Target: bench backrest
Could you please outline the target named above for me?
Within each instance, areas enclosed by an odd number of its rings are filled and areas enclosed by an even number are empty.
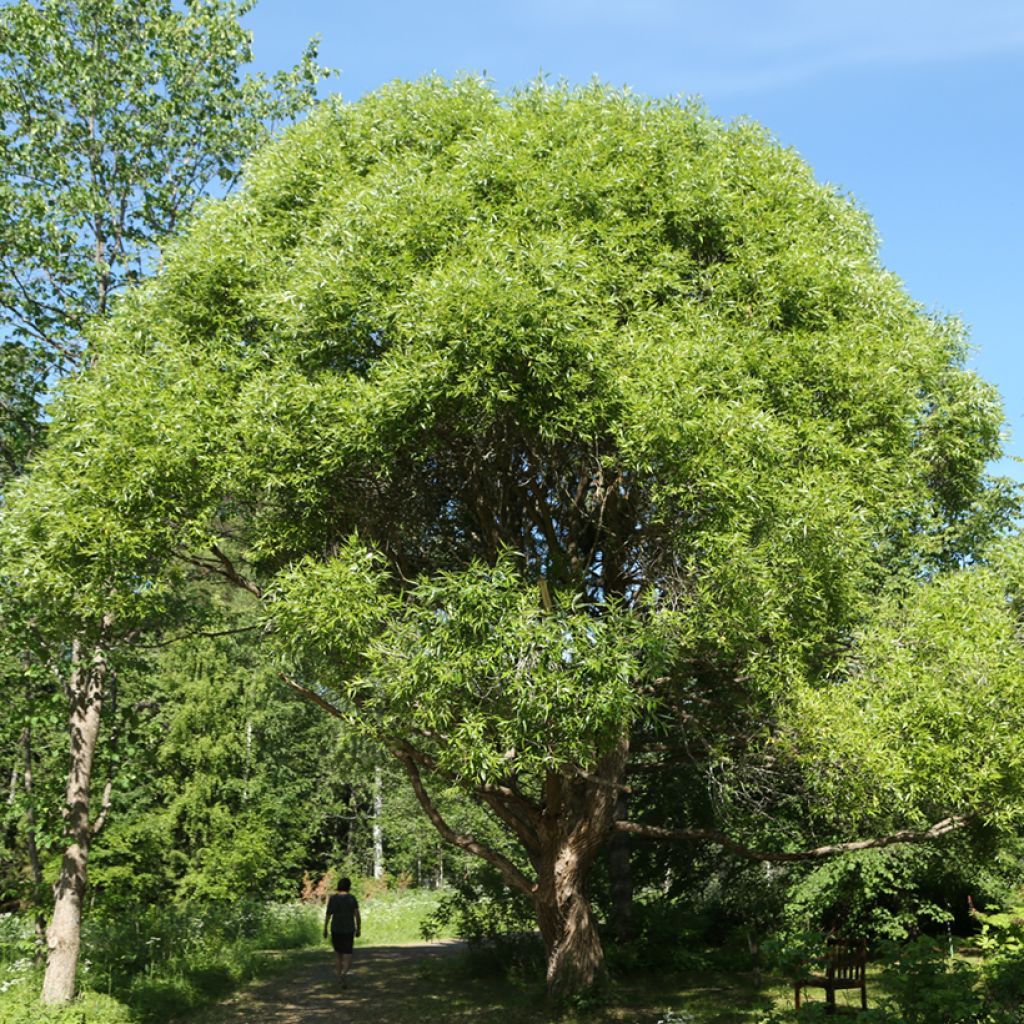
[[[865,940],[854,940],[833,938],[828,940],[828,946],[826,964],[826,973],[828,977],[837,980],[863,982],[865,977],[867,952]]]

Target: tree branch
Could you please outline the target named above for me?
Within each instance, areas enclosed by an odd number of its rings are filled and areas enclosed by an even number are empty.
[[[259,599],[263,597],[262,588],[256,583],[240,574],[233,563],[216,544],[210,546],[216,561],[194,555],[177,554],[180,559],[206,572],[215,574],[220,576]]]
[[[680,841],[704,841],[719,845],[733,853],[748,859],[769,862],[795,862],[825,858],[844,853],[885,847],[893,845],[925,842],[935,839],[964,827],[969,823],[971,817],[958,815],[945,818],[923,831],[905,830],[876,838],[822,846],[814,849],[792,852],[763,851],[750,848],[723,833],[708,829],[670,829],[624,821],[615,822],[616,830],[646,838]]]
[[[429,818],[443,838],[453,845],[475,855],[488,862],[498,870],[507,884],[529,896],[534,892],[535,886],[503,855],[479,842],[470,835],[455,832],[443,818],[432,801],[424,786],[413,754],[401,747],[393,747],[392,751],[403,765],[421,805]]]
[[[217,544],[212,544],[211,549],[223,567],[223,574],[236,585],[246,590],[258,598],[262,598],[263,594],[262,588],[254,582],[244,577],[239,573],[230,559],[224,553]]]
[[[350,716],[310,689],[283,673],[277,672],[279,678],[288,686],[300,694],[303,698],[324,710],[329,714],[344,721],[350,721]]]
[[[136,644],[137,649],[157,649],[172,645],[183,640],[198,638],[215,638],[255,631],[261,627],[259,623],[246,626],[214,631],[200,631],[184,633],[170,638],[149,644]]]
[[[540,851],[538,832],[542,819],[542,811],[514,787],[497,784],[481,784],[473,786],[472,794],[475,798],[487,804],[500,819],[513,831],[532,856]],[[417,749],[407,741],[397,741],[403,751],[422,767],[434,772],[439,772],[434,758]]]
[[[112,801],[112,778],[108,777],[105,782],[101,800],[100,812],[91,826],[91,837],[94,838],[102,831],[108,819]]]

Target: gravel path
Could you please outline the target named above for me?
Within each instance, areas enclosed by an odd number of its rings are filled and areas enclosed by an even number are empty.
[[[334,956],[328,948],[300,955],[291,971],[253,984],[219,1005],[207,1009],[191,1020],[193,1024],[426,1024],[431,1021],[480,1020],[499,1020],[488,1003],[486,982],[474,986],[472,978],[460,978],[456,987],[445,981],[448,972],[436,969],[442,961],[451,960],[466,949],[464,942],[449,941],[389,947],[357,946],[347,989],[343,989],[334,972]]]

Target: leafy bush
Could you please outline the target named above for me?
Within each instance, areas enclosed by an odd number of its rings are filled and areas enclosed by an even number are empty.
[[[715,922],[706,915],[696,913],[684,905],[659,897],[639,899],[634,906],[635,939],[628,944],[606,943],[605,949],[608,964],[612,972],[640,970],[667,971],[687,971],[705,969],[713,963],[720,967],[724,952],[730,947],[714,945],[709,940],[716,927]]]
[[[950,958],[947,950],[935,944],[933,939],[922,937],[900,946],[883,947],[883,956],[886,960],[883,977],[890,996],[889,1007],[901,1024],[979,1024],[987,1020],[984,992],[979,989],[979,970],[964,960]]]
[[[321,911],[313,906],[242,903],[220,904],[141,908],[109,916],[93,915],[83,929],[84,955],[79,977],[83,986],[111,992],[138,1012],[144,1021],[162,1021],[226,994],[237,985],[263,972],[269,966],[264,951],[296,948],[319,944],[321,937]]]
[[[942,878],[943,885],[933,885],[943,863],[934,850],[900,849],[865,850],[863,852],[818,864],[793,886],[786,900],[785,919],[789,928],[798,930],[808,926],[828,930],[839,929],[846,934],[901,941],[952,921],[952,910],[946,903],[947,895],[940,904],[933,895],[939,891],[947,894],[955,887],[956,879]]]
[[[974,913],[982,923],[982,932],[977,941],[984,958],[982,977],[991,1003],[1006,1013],[1017,1012],[1017,1020],[1024,1021],[1024,941],[1024,905],[1013,904],[1005,911],[997,913]]]
[[[29,917],[16,914],[0,914],[0,969],[32,957],[35,950],[35,941]]]
[[[447,929],[469,942],[481,966],[514,972],[542,970],[543,952],[531,904],[525,895],[508,889],[495,871],[483,864],[469,872],[442,897],[433,913],[426,918],[422,926],[422,936],[428,940],[436,937]]]
[[[882,965],[880,1006],[858,1016],[858,1020],[883,1024],[1024,1024],[1022,1011],[1021,960],[1013,941],[987,948],[985,962],[976,963],[950,955],[946,945],[926,936],[902,944],[882,943],[877,952]],[[817,970],[816,960],[826,945],[823,934],[805,931],[766,944],[765,951],[774,970],[787,979],[793,979],[808,969]],[[777,1009],[757,1024],[785,1024],[817,1020],[824,1012],[824,1002],[807,1003],[799,1012]]]

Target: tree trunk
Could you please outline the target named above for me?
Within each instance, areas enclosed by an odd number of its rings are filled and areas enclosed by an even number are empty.
[[[587,883],[593,863],[607,842],[613,826],[618,788],[616,784],[625,761],[626,745],[625,739],[617,750],[603,759],[591,776],[548,775],[544,823],[540,831],[540,853],[533,858],[538,876],[532,900],[547,954],[546,976],[548,996],[556,1000],[588,991],[604,978],[604,953],[588,896]]]
[[[430,798],[420,774],[419,765],[430,766],[430,759],[416,751],[407,741],[396,741],[393,751],[404,766],[422,807],[442,836],[453,845],[480,857],[497,869],[509,887],[530,897],[546,950],[548,995],[557,1000],[581,993],[595,986],[603,978],[604,962],[602,946],[587,894],[587,880],[595,859],[611,837],[615,823],[616,799],[628,750],[628,737],[623,736],[616,749],[602,759],[591,773],[568,766],[564,771],[549,771],[543,783],[543,803],[529,800],[513,785],[486,785],[477,790],[482,802],[490,806],[521,842],[537,876],[532,882],[512,860],[469,835],[457,832],[446,822]]]
[[[383,843],[383,830],[381,824],[381,820],[383,812],[383,778],[381,765],[376,765],[374,771],[373,795],[372,844],[372,874],[375,879],[383,878],[384,872]]]
[[[586,878],[590,864],[579,850],[568,845],[559,850],[538,886],[533,902],[545,947],[547,989],[549,997],[559,999],[584,992],[594,987],[603,978],[604,954],[586,890]]]
[[[99,729],[107,666],[103,656],[98,652],[90,662],[84,662],[77,641],[73,648],[73,667],[69,684],[69,715],[70,761],[67,783],[65,811],[69,843],[64,854],[60,875],[54,889],[55,899],[53,916],[47,934],[48,956],[42,991],[42,1002],[49,1004],[67,1003],[74,995],[80,944],[82,907],[86,887],[88,854],[92,833],[89,810],[91,776]]]
[[[36,820],[34,802],[34,790],[32,764],[32,739],[30,727],[26,727],[22,733],[23,756],[23,783],[26,800],[25,814],[26,832],[26,845],[32,880],[32,904],[34,911],[36,942],[35,962],[41,962],[46,939],[46,927],[45,916],[41,908],[41,893],[44,876],[36,839]]]

